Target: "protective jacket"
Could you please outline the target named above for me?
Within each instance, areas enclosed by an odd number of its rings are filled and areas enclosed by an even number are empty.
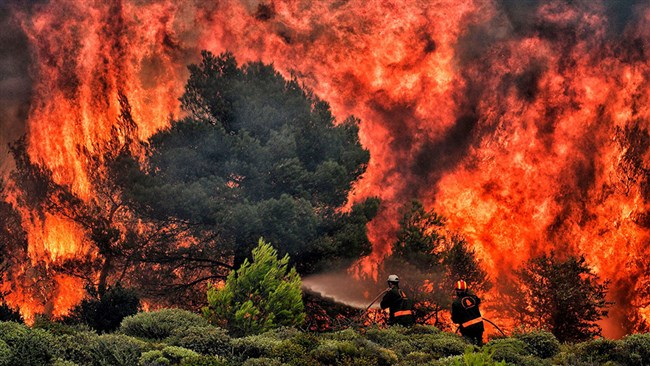
[[[389,318],[388,323],[389,325],[398,324],[405,326],[412,326],[415,322],[415,318],[413,310],[413,303],[399,287],[395,286],[388,291],[384,296],[380,304],[381,309],[389,308]]]
[[[479,311],[480,299],[475,295],[467,293],[463,293],[458,296],[452,305],[452,312],[451,314],[453,322],[460,325],[460,331],[462,335],[469,338],[475,343],[480,345],[482,342],[482,335],[484,331],[484,326],[480,310]]]

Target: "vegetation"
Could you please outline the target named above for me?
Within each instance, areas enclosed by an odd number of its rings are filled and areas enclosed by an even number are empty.
[[[347,329],[335,332],[305,332],[294,328],[282,327],[255,335],[233,337],[218,327],[211,325],[189,325],[191,321],[174,322],[178,328],[171,331],[169,336],[162,338],[141,337],[117,332],[100,335],[95,332],[71,327],[64,334],[50,330],[29,328],[14,322],[0,322],[0,365],[127,365],[131,366],[154,365],[230,366],[239,365],[383,365],[409,366],[430,365],[471,365],[486,366],[509,365],[576,365],[581,366],[606,364],[611,366],[644,365],[650,363],[650,333],[630,335],[620,340],[597,339],[575,344],[568,343],[560,345],[549,332],[518,333],[515,337],[493,339],[481,348],[474,347],[458,336],[430,326],[417,325],[411,329],[398,326],[386,328],[371,327],[359,330]],[[149,326],[158,329],[165,329],[169,316],[148,317]],[[179,345],[179,339],[189,330],[194,341]],[[219,347],[206,347],[208,338],[218,340]],[[178,310],[171,309],[158,314],[179,314]],[[201,341],[199,329],[208,335]],[[144,313],[138,313],[134,318],[143,319]]]
[[[282,259],[278,259],[277,251],[269,244],[260,239],[258,247],[252,250],[252,263],[247,258],[239,269],[231,272],[222,288],[210,287],[207,294],[208,300],[208,305],[204,310],[204,315],[214,323],[227,328],[231,333],[240,335],[260,333],[281,326],[301,326],[305,319],[304,308],[302,297],[301,279],[294,268],[288,269],[289,256],[285,255]]]
[[[445,219],[433,210],[427,211],[421,202],[415,200],[403,207],[397,237],[392,247],[392,255],[385,260],[384,270],[399,268],[400,285],[416,302],[416,318],[419,323],[432,322],[439,327],[450,327],[450,323],[441,317],[442,313],[450,309],[452,299],[450,295],[456,280],[463,279],[468,283],[472,291],[480,293],[490,288],[488,276],[463,236],[445,231]],[[391,273],[385,272],[381,276],[385,279]]]
[[[602,283],[597,275],[593,273],[583,256],[570,256],[562,258],[553,253],[532,258],[517,271],[515,281],[501,281],[511,286],[502,288],[501,292],[507,295],[501,302],[505,310],[522,325],[538,329],[547,329],[555,335],[560,342],[571,342],[588,340],[601,334],[601,329],[597,322],[607,315],[607,308],[609,304],[605,299],[608,286],[608,281]]]

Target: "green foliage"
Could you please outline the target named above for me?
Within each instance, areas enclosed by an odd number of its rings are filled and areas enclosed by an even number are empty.
[[[86,324],[92,328],[99,332],[111,332],[117,329],[125,317],[133,315],[139,311],[141,307],[139,298],[135,291],[124,288],[119,284],[106,290],[103,294],[99,294],[91,288],[88,292],[89,297],[84,299],[81,303],[74,308],[64,321],[68,323],[79,323]]]
[[[153,350],[142,353],[138,363],[139,366],[169,366],[171,363],[169,359],[165,358],[162,351],[158,350]]]
[[[142,312],[132,316],[126,317],[121,324],[120,331],[125,334],[130,336],[149,339],[156,339],[161,340],[170,336],[175,332],[180,332],[191,327],[204,327],[209,325],[207,321],[199,315],[185,310],[177,309],[163,309],[158,311],[148,312]]]
[[[228,328],[235,335],[257,334],[281,326],[295,326],[300,325],[305,321],[304,306],[302,299],[301,280],[294,268],[288,269],[289,256],[278,259],[277,251],[269,244],[260,239],[258,247],[253,250],[253,262],[246,261],[239,269],[230,273],[224,286],[221,290],[210,286],[208,293],[208,307],[204,308],[204,314],[211,322]]]
[[[11,321],[9,322],[0,322],[0,339],[4,341],[11,346],[20,339],[21,339],[28,333],[28,328],[22,324]]]
[[[222,357],[214,356],[209,356],[201,355],[198,356],[186,358],[181,361],[180,366],[229,366],[229,362]]]
[[[398,359],[397,355],[391,350],[383,348],[372,342],[364,339],[356,339],[352,341],[325,340],[319,344],[320,345],[310,352],[310,356],[314,358],[320,365],[331,365],[350,364],[351,360],[355,360],[354,364],[363,363],[378,365],[392,365],[397,363]]]
[[[99,336],[92,348],[93,352],[93,366],[133,366],[138,365],[139,360],[143,352],[148,351],[150,346],[145,342],[122,334],[105,334]]]
[[[141,281],[150,286],[159,285],[162,272],[166,283],[189,284],[204,278],[220,278],[229,267],[230,259],[234,257],[234,267],[241,265],[260,236],[274,243],[282,255],[289,254],[300,273],[312,272],[336,262],[347,264],[370,252],[371,246],[366,234],[366,224],[377,212],[378,201],[373,198],[355,205],[348,213],[337,210],[346,200],[353,184],[366,169],[370,154],[359,143],[357,119],[351,117],[336,124],[328,105],[303,89],[296,80],[286,80],[269,65],[255,63],[239,66],[231,54],[214,55],[205,51],[200,64],[189,66],[190,74],[181,103],[188,117],[173,122],[171,127],[156,134],[149,140],[150,152],[149,169],[141,172],[135,158],[123,163],[131,168],[116,171],[128,199],[143,218],[162,227],[172,221],[178,236],[198,238],[189,248],[176,245],[173,234],[164,235],[149,248],[147,257],[158,266],[156,271],[140,271]],[[183,261],[188,264],[180,270],[163,272],[160,267],[180,268],[175,261]]]
[[[12,351],[12,360],[10,364],[14,365],[35,366],[46,365],[52,362],[57,347],[55,337],[46,331],[41,329],[31,329],[23,333],[20,333],[15,337],[6,341]]]
[[[10,363],[12,359],[12,351],[9,346],[5,341],[1,340],[0,341],[0,366],[8,366]]]
[[[523,362],[524,356],[530,355],[527,349],[527,344],[522,340],[514,338],[502,338],[489,341],[485,346],[485,349],[491,354],[493,359],[499,361],[505,361],[512,364],[519,364]]]
[[[453,365],[456,366],[506,366],[508,362],[504,361],[494,361],[491,355],[486,349],[481,352],[473,352],[473,350],[470,346],[464,353],[461,358],[457,358],[453,359]]]
[[[52,366],[78,366],[78,364],[74,362],[61,359],[56,359],[52,364]]]
[[[638,364],[644,364],[642,365],[650,364],[650,333],[645,333],[643,334],[637,334],[629,335],[622,339],[621,341],[626,352],[626,357],[628,360],[627,365]]]
[[[211,326],[194,326],[184,329],[174,330],[171,337],[166,340],[171,345],[183,347],[205,355],[225,355],[231,353],[231,340],[224,329]]]
[[[190,358],[199,356],[199,354],[191,350],[182,347],[174,346],[167,346],[162,349],[163,355],[173,363],[175,364],[186,358]]]
[[[95,350],[98,346],[98,340],[99,336],[96,333],[88,331],[79,331],[68,334],[62,334],[57,337],[57,342],[58,344],[56,356],[64,360],[74,361],[76,363],[80,365],[88,365],[93,363]]]
[[[525,333],[514,334],[514,337],[526,343],[526,349],[531,354],[541,358],[550,358],[556,355],[560,350],[560,343],[552,333],[539,330]]]
[[[560,342],[575,342],[591,339],[601,333],[601,329],[597,322],[608,313],[606,309],[610,304],[605,300],[609,281],[601,283],[599,277],[593,273],[583,256],[570,256],[564,259],[560,258],[552,252],[529,260],[516,273],[516,281],[501,281],[504,287],[500,293],[507,294],[501,302],[504,306],[503,310],[511,314],[521,324],[540,329],[549,329]]]

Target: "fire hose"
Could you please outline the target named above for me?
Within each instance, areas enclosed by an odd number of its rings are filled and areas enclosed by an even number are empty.
[[[482,320],[487,322],[494,326],[504,337],[507,337],[507,335],[493,322],[488,319],[484,318],[482,318]],[[456,329],[455,333],[459,333],[458,332],[460,328],[460,324]]]
[[[367,313],[374,303],[387,292],[391,290],[388,288],[379,293],[370,303],[364,310],[364,311],[360,313],[359,318],[359,319],[363,319],[363,318]]]

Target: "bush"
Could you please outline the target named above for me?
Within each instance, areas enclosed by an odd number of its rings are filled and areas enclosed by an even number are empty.
[[[485,349],[492,355],[492,359],[499,361],[505,361],[512,364],[519,365],[523,362],[523,357],[529,355],[527,348],[527,344],[521,340],[514,338],[503,338],[492,340],[486,344]]]
[[[128,366],[137,365],[141,356],[142,352],[147,351],[148,345],[144,342],[137,339],[120,334],[107,334],[98,336],[97,341],[93,346],[93,366]]]
[[[626,350],[628,355],[628,360],[625,361],[627,365],[639,364],[646,365],[650,365],[650,333],[643,334],[636,334],[630,335],[622,339],[622,343]]]
[[[138,365],[141,366],[170,366],[170,360],[164,357],[162,351],[158,350],[153,350],[146,352],[142,353],[141,357],[140,357]]]
[[[166,342],[171,345],[183,347],[205,355],[226,355],[230,354],[232,347],[230,338],[224,329],[211,326],[204,326],[202,327],[194,326],[186,329],[174,330],[172,335]]]
[[[531,354],[544,359],[553,357],[560,351],[560,344],[556,337],[551,332],[541,331],[534,331],[526,333],[515,334],[514,337],[524,342],[527,350]]]
[[[304,323],[305,317],[301,286],[301,279],[295,269],[288,267],[289,258],[286,254],[282,259],[278,259],[277,251],[269,244],[260,239],[258,245],[252,252],[253,262],[246,259],[239,269],[231,271],[223,288],[218,289],[210,286],[207,293],[208,306],[203,309],[204,315],[214,324],[226,327],[232,334],[241,335],[258,334],[282,326],[297,326]]]
[[[65,334],[58,337],[56,341],[58,345],[56,356],[64,360],[69,360],[81,365],[87,365],[92,364],[94,357],[94,351],[98,341],[99,336],[96,333],[88,331],[81,331],[73,334]]]
[[[266,334],[262,334],[235,339],[232,341],[234,354],[238,356],[243,360],[250,358],[268,357],[272,355],[274,349],[281,344],[280,340],[271,337]]]
[[[195,357],[199,356],[199,354],[191,350],[182,347],[172,346],[167,346],[162,349],[163,355],[173,363],[176,364],[182,360],[188,358]]]
[[[0,322],[0,339],[6,342],[9,346],[13,346],[14,342],[23,337],[28,332],[28,328],[21,324],[14,322]]]
[[[282,366],[282,363],[278,360],[277,360],[270,358],[266,358],[262,357],[264,358],[254,358],[246,360],[243,364],[243,366]]]
[[[2,340],[0,340],[0,366],[5,366],[9,365],[12,358],[12,352],[10,348],[7,344],[7,343]]]
[[[227,366],[230,364],[224,358],[215,356],[207,356],[199,355],[199,356],[187,358],[181,361],[180,366]]]
[[[207,321],[199,315],[193,313],[185,310],[177,309],[162,309],[162,310],[151,312],[144,312],[131,316],[125,318],[122,322],[120,330],[123,333],[130,336],[148,339],[161,340],[171,336],[174,333],[181,332],[191,327],[206,327],[209,325]]]
[[[349,364],[353,359],[355,364],[368,362],[368,364],[377,365],[392,365],[398,362],[398,356],[391,350],[383,348],[372,342],[365,339],[357,339],[352,341],[347,341],[325,340],[309,354],[321,364],[332,365]]]
[[[12,350],[12,359],[11,364],[24,366],[33,365],[38,366],[51,364],[56,350],[56,343],[54,337],[47,332],[41,329],[33,329],[23,333],[12,341],[7,343]]]
[[[135,314],[139,311],[141,307],[139,298],[135,291],[121,287],[119,284],[117,286],[110,288],[101,295],[92,290],[89,291],[89,297],[85,299],[71,311],[70,315],[65,318],[63,322],[70,323],[79,323],[86,324],[98,332],[111,332],[117,329],[125,317]]]
[[[600,338],[594,340],[578,344],[576,348],[578,359],[584,362],[595,362],[601,364],[603,364],[609,361],[618,361],[626,359],[627,354],[622,345],[623,344],[613,340]]]
[[[78,364],[74,362],[61,359],[56,359],[52,364],[52,366],[78,366]]]
[[[417,351],[422,351],[430,353],[434,358],[438,358],[463,354],[468,345],[464,339],[455,334],[439,332],[441,333],[412,335],[405,339],[406,346],[408,350]]]
[[[366,338],[384,347],[393,348],[397,344],[402,341],[406,340],[408,337],[404,335],[404,328],[400,327],[390,327],[383,329],[373,327],[368,329],[367,329],[365,334]]]

